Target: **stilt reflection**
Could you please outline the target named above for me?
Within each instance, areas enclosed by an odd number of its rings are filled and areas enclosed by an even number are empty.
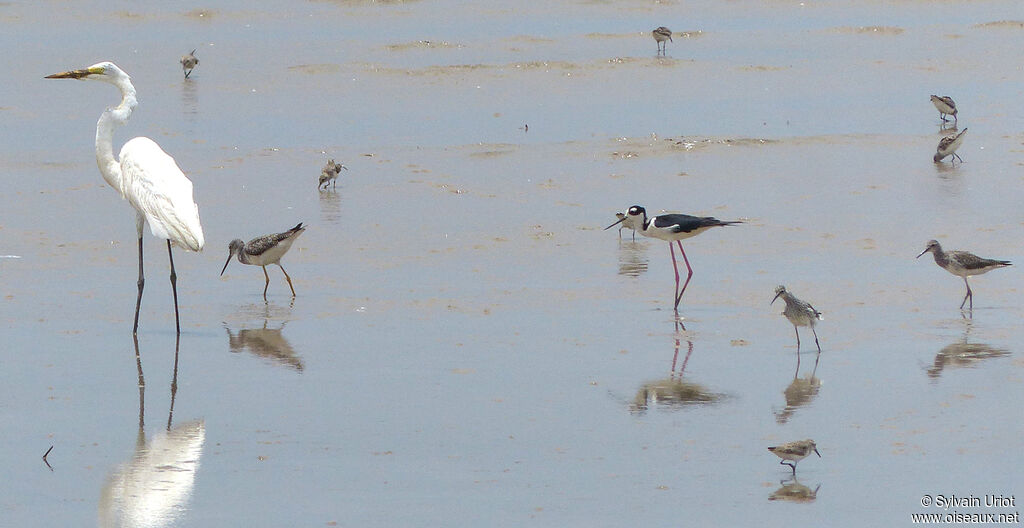
[[[631,413],[643,414],[652,406],[658,405],[671,409],[676,409],[695,404],[712,404],[721,400],[723,395],[713,392],[699,384],[682,380],[685,370],[694,350],[694,345],[681,321],[677,317],[675,321],[674,350],[669,378],[644,383],[638,390],[629,407]],[[683,336],[686,336],[687,351],[684,357],[680,360],[679,356]]]

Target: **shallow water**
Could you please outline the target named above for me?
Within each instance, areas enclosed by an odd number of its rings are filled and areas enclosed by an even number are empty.
[[[752,511],[766,525],[893,526],[922,511],[921,495],[1016,494],[1024,428],[1012,416],[1022,388],[1020,277],[1014,267],[972,279],[976,306],[970,320],[957,311],[964,284],[918,254],[930,238],[986,256],[1019,261],[1021,120],[1013,102],[1020,98],[1022,27],[1007,21],[1012,2],[685,3],[567,2],[518,8],[497,2],[349,2],[241,4],[177,11],[162,4],[0,4],[0,43],[20,51],[11,82],[0,84],[0,114],[10,131],[0,147],[0,170],[6,173],[0,235],[0,281],[6,342],[0,408],[8,446],[0,455],[9,485],[0,502],[3,525],[293,525],[434,526],[454,523],[518,526],[678,524],[681,514],[706,526],[748,525]],[[193,180],[208,245],[202,254],[176,253],[183,330],[176,347],[164,247],[146,235],[147,280],[137,349],[131,337],[136,265],[133,214],[97,174],[92,147],[95,118],[117,95],[108,85],[42,80],[46,74],[112,59],[134,76],[141,104],[115,143],[143,134],[158,140]],[[671,310],[672,269],[665,242],[600,230],[631,204],[746,222],[711,232],[684,244],[695,273],[683,300],[681,328]],[[283,260],[299,294],[293,301],[280,270],[273,267],[266,304],[260,270],[234,262],[220,278],[228,241],[286,229],[301,221],[311,226]],[[798,357],[790,325],[769,302],[780,282],[822,311],[820,359],[807,331]],[[957,165],[930,162],[941,130],[929,93],[952,94],[969,131]],[[797,483],[765,446],[812,437],[823,455],[800,462]],[[316,192],[316,177],[328,157],[346,164],[335,191]],[[660,24],[680,32],[660,58],[647,31]],[[176,61],[195,46],[201,63],[186,82]],[[1010,513],[1015,508],[959,508],[960,513]]]

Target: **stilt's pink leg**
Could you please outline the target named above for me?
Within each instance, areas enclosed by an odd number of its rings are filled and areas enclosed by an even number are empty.
[[[674,255],[674,249],[670,241],[670,254],[672,258],[673,266],[675,274],[675,289],[674,293],[675,303],[675,308],[678,308],[679,300],[682,297],[679,293],[679,274],[676,259]]]
[[[676,270],[676,278],[678,295],[676,296],[675,307],[677,308],[681,300],[681,298],[693,274],[693,271],[690,265],[683,249],[680,241],[676,241],[687,268],[688,272],[687,279],[683,285],[682,290],[678,290],[678,270]],[[673,262],[675,265],[674,255],[673,257]]]

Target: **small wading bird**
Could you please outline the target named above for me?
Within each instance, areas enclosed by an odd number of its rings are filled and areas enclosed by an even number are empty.
[[[957,120],[957,110],[956,105],[952,98],[948,96],[943,96],[931,95],[930,99],[934,106],[940,113],[940,117],[943,122],[947,122],[946,114],[954,117],[954,127],[956,126]]]
[[[772,453],[781,458],[780,465],[787,465],[791,467],[794,477],[797,463],[808,456],[813,452],[821,457],[813,440],[812,439],[789,442],[778,446],[774,446],[766,448]],[[789,464],[787,461],[793,461]]]
[[[968,277],[983,274],[992,270],[1012,265],[1010,261],[981,258],[971,253],[964,251],[944,251],[938,241],[930,240],[923,251],[916,257],[918,258],[928,252],[932,252],[936,264],[950,273],[963,278],[967,289],[965,296],[961,304],[960,309],[970,300],[969,310],[973,311],[973,294],[968,281]]]
[[[300,223],[287,232],[266,235],[255,238],[246,243],[239,239],[232,240],[229,245],[229,255],[220,275],[222,276],[232,257],[237,256],[238,261],[244,264],[262,266],[265,276],[266,282],[263,294],[265,301],[269,282],[269,276],[265,267],[270,264],[277,264],[284,274],[294,297],[296,295],[290,277],[280,263],[280,259],[287,253],[293,243],[303,232],[306,228]]]
[[[651,33],[658,47],[658,52],[665,54],[667,46],[664,41],[672,41],[672,31],[668,28],[663,26],[653,29]]]
[[[713,227],[726,226],[741,223],[741,221],[722,221],[712,217],[699,217],[682,214],[665,214],[648,218],[645,209],[641,206],[635,205],[629,208],[625,216],[604,229],[606,230],[621,223],[638,231],[643,235],[668,241],[675,273],[675,298],[674,308],[678,309],[681,298],[693,274],[691,267],[681,245],[681,240],[696,236]],[[678,246],[688,271],[687,278],[680,291],[679,284],[679,272],[674,254],[673,241]]]
[[[932,159],[936,163],[941,162],[946,157],[952,155],[951,162],[955,159],[959,159],[962,163],[962,158],[955,152],[960,146],[963,140],[964,135],[968,129],[966,128],[956,134],[950,135],[942,138],[939,143],[935,154]]]
[[[176,288],[176,276],[171,249],[172,244],[193,251],[200,251],[205,244],[197,206],[194,201],[192,183],[183,173],[174,160],[149,138],[137,137],[130,140],[121,148],[119,161],[113,154],[112,141],[114,128],[127,122],[137,104],[136,91],[128,75],[111,62],[100,62],[85,69],[68,71],[46,76],[50,79],[98,80],[112,84],[121,90],[122,99],[119,105],[107,108],[101,115],[97,123],[95,145],[98,167],[105,181],[127,199],[137,212],[138,255],[139,271],[137,284],[138,292],[134,319],[133,334],[137,333],[140,307],[144,286],[143,259],[143,225],[148,222],[153,236],[167,240],[171,282],[174,301],[176,329],[180,335],[180,327]]]
[[[631,221],[634,219],[627,217],[626,213],[618,212],[614,214],[622,224],[618,230],[620,241],[621,239],[621,233],[622,229],[628,228],[632,230],[632,238],[635,242],[636,228]]]
[[[801,326],[810,327],[815,338],[815,342],[819,353],[821,352],[820,345],[814,328],[817,321],[823,319],[821,313],[815,309],[808,303],[799,299],[788,292],[785,286],[779,285],[775,290],[776,295],[769,304],[773,304],[780,296],[785,302],[786,306],[782,314],[794,325],[797,341],[797,351],[799,354],[800,342],[798,327]]]
[[[323,168],[320,176],[319,177],[318,189],[321,190],[326,189],[327,185],[333,183],[333,187],[336,188],[336,179],[342,169],[348,170],[346,166],[337,163],[332,158]]]
[[[184,55],[180,60],[183,70],[185,79],[188,79],[194,67],[195,67],[199,64],[199,60],[194,56],[196,49],[193,49],[188,55]]]

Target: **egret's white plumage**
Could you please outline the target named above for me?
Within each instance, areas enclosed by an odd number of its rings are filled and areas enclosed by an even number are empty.
[[[113,132],[116,127],[126,123],[137,104],[136,91],[128,75],[112,62],[100,62],[85,69],[68,71],[51,75],[46,78],[64,79],[97,80],[112,84],[120,90],[122,99],[119,105],[107,108],[101,115],[97,123],[95,146],[98,167],[105,181],[131,203],[137,212],[136,224],[139,243],[139,267],[138,294],[133,332],[137,332],[139,311],[144,283],[142,251],[142,232],[144,223],[149,222],[153,236],[167,240],[175,307],[176,327],[180,333],[176,289],[176,276],[170,251],[172,244],[193,251],[201,251],[205,243],[197,207],[194,201],[192,184],[177,165],[152,139],[137,137],[127,142],[121,149],[119,159],[113,157]]]
[[[137,210],[143,213],[154,237],[170,240],[179,246],[192,251],[200,251],[204,245],[204,238],[198,212],[198,207],[193,200],[193,185],[177,165],[174,159],[163,151],[157,143],[147,137],[136,137],[125,144],[120,153],[122,174],[121,193],[132,205]]]

